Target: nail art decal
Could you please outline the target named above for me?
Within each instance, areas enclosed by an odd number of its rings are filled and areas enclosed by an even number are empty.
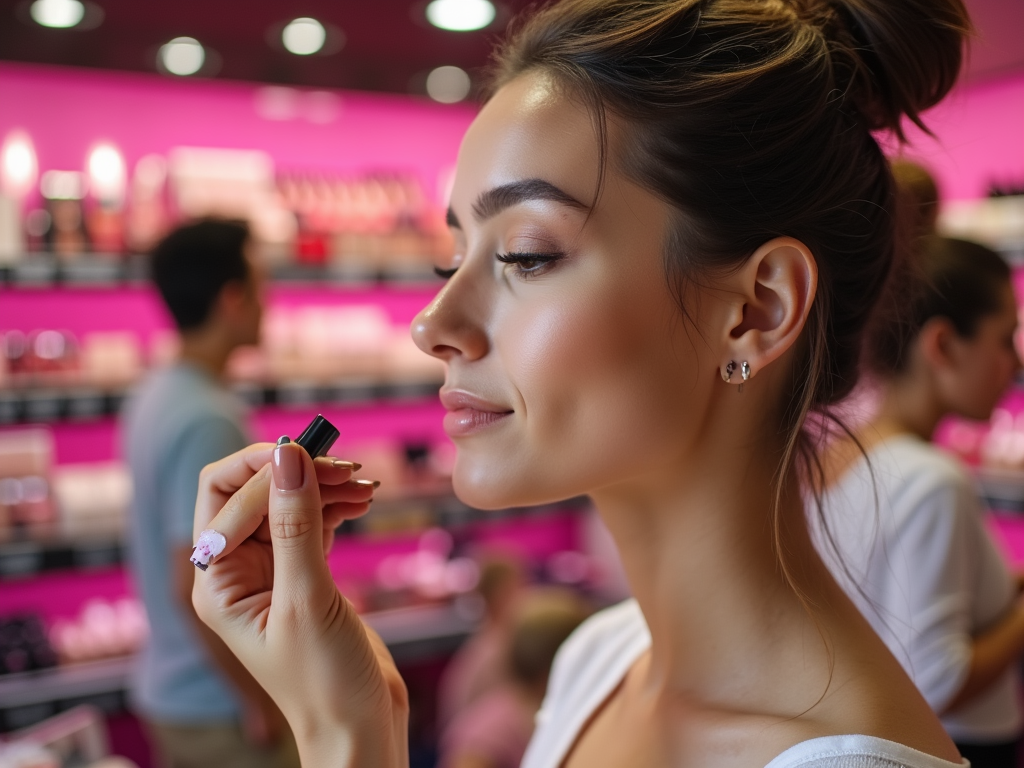
[[[223,552],[226,546],[226,539],[222,534],[212,529],[202,531],[199,537],[190,560],[199,570],[206,571],[212,559]]]

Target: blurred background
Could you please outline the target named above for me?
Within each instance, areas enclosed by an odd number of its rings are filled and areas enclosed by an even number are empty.
[[[1,0],[0,5],[0,740],[44,728],[51,751],[9,765],[154,764],[147,734],[125,703],[133,657],[147,638],[148,621],[123,562],[132,485],[121,451],[116,417],[129,391],[149,371],[174,361],[179,346],[170,318],[147,279],[147,253],[177,223],[211,215],[247,220],[268,277],[261,343],[237,351],[227,363],[229,385],[248,405],[251,432],[262,441],[297,433],[319,412],[342,430],[334,454],[363,463],[361,475],[383,481],[371,516],[343,527],[329,560],[338,583],[390,645],[411,688],[413,764],[434,765],[446,720],[442,678],[466,637],[500,624],[511,638],[514,619],[500,618],[494,584],[541,585],[580,597],[590,610],[627,596],[612,547],[583,498],[546,508],[483,513],[458,503],[450,488],[451,447],[444,435],[436,392],[444,372],[412,346],[407,325],[440,286],[432,269],[451,249],[443,216],[460,138],[476,112],[491,47],[525,3],[482,0],[302,0],[175,0]],[[962,85],[925,118],[935,136],[911,129],[909,148],[891,150],[919,161],[936,175],[942,196],[941,231],[987,243],[1017,267],[1024,262],[1024,8],[1019,0],[967,0],[978,29]],[[936,439],[969,462],[994,510],[993,528],[1016,563],[1024,556],[1024,386],[1013,386],[990,423],[948,420]]]

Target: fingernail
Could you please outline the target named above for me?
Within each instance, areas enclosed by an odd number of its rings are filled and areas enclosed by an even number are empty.
[[[286,435],[284,435],[279,438],[277,442],[277,446],[285,445],[291,442],[289,437]]]
[[[352,471],[356,471],[362,468],[362,465],[354,462],[337,459],[332,459],[332,466],[339,469],[348,469]]]
[[[272,469],[275,486],[280,490],[288,491],[300,488],[303,484],[303,475],[304,471],[301,452],[298,448],[291,448],[284,444],[274,449]]]
[[[222,553],[226,546],[226,538],[220,533],[211,529],[201,531],[190,559],[191,562],[202,571],[206,571],[212,559]]]
[[[378,480],[374,480],[358,479],[353,481],[356,484],[365,487],[371,487],[375,489],[379,487],[382,483]]]

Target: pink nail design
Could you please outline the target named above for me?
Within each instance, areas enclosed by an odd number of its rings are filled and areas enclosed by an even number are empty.
[[[200,534],[190,560],[196,567],[203,571],[207,570],[211,560],[223,552],[226,547],[226,539],[222,534],[209,528]]]

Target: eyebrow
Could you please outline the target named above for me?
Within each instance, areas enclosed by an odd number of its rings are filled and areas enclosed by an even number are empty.
[[[480,195],[473,207],[473,213],[478,221],[485,221],[513,206],[533,200],[546,200],[555,202],[586,212],[591,208],[549,182],[538,178],[533,178],[514,182],[489,189]],[[447,224],[452,228],[462,228],[453,210],[449,208],[446,215]]]

